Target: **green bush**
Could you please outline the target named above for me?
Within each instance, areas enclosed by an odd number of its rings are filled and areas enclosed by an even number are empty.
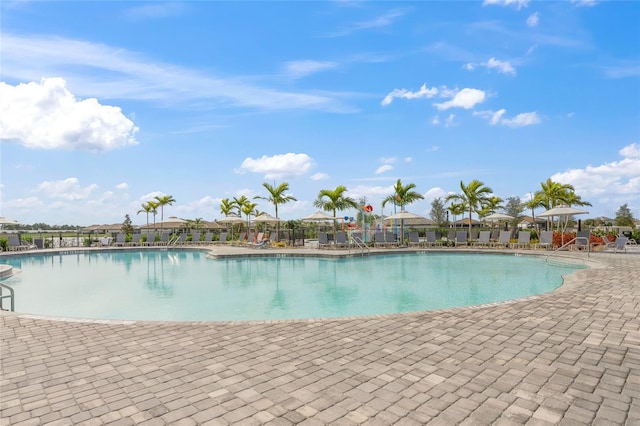
[[[3,237],[1,237],[0,240],[0,248],[4,251],[8,250],[8,239]]]

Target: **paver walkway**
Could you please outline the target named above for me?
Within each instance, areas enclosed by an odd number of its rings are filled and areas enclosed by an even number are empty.
[[[2,425],[128,424],[351,425],[496,424],[500,425],[603,424],[640,424],[640,253],[592,254],[604,267],[578,271],[563,287],[549,294],[491,306],[366,318],[252,323],[219,323],[87,322],[52,320],[6,312],[0,313],[1,337],[0,421]]]

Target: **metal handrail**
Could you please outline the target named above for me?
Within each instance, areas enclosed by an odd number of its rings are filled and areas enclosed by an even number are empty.
[[[0,283],[0,310],[4,310],[3,301],[6,297],[10,299],[10,311],[15,311],[15,301],[14,292],[13,288],[4,284]],[[5,289],[9,291],[9,295],[3,295],[2,293],[2,289]]]
[[[545,262],[553,255],[557,253],[559,251],[565,248],[579,240],[583,240],[587,242],[586,243],[585,247],[587,248],[586,253],[587,253],[587,257],[590,257],[590,249],[591,247],[589,238],[585,237],[575,237],[568,242],[559,247],[553,251],[545,257]]]
[[[369,248],[360,237],[356,236],[357,237],[352,237],[350,241],[358,247],[360,248],[363,253],[364,253],[365,249],[369,254],[370,250]]]

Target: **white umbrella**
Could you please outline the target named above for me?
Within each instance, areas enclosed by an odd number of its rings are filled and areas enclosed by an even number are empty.
[[[232,215],[230,215],[223,218],[217,220],[218,223],[233,224],[239,223],[243,223],[246,221],[245,220],[238,216]]]
[[[481,219],[492,221],[509,220],[513,220],[514,218],[515,217],[506,214],[500,213],[493,213],[491,214],[486,216]]]
[[[587,214],[590,212],[571,207],[566,205],[562,205],[557,207],[552,208],[542,213],[538,214],[538,217],[550,217],[557,216],[561,217],[566,216],[571,216],[579,214]]]
[[[560,218],[565,217],[566,219],[562,231],[562,245],[564,245],[564,233],[570,216],[581,214],[588,214],[588,211],[586,211],[575,208],[566,205],[562,205],[557,207],[552,208],[542,213],[538,214],[538,217],[551,217],[557,216]]]
[[[389,220],[401,220],[412,219],[429,221],[430,220],[425,217],[421,216],[417,214],[406,211],[401,211],[399,212],[391,215],[383,219],[386,221]]]
[[[161,225],[162,227],[167,226],[171,228],[179,228],[186,225],[187,221],[183,219],[173,216],[165,220],[157,223]]]
[[[280,222],[280,219],[272,216],[266,213],[262,213],[254,218],[254,222],[258,223],[262,222],[263,223],[276,223]]]
[[[13,219],[8,218],[4,217],[0,217],[0,225],[11,224],[18,224],[19,222]]]
[[[328,221],[337,220],[337,218],[335,218],[323,212],[319,211],[317,212],[312,214],[308,216],[302,218],[301,220],[306,221]]]

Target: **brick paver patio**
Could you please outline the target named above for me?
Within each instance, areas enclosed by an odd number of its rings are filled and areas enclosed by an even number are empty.
[[[577,271],[560,289],[544,295],[490,306],[364,318],[248,323],[197,323],[74,321],[42,318],[6,312],[0,313],[1,335],[0,420],[2,425],[70,424],[283,425],[383,425],[464,424],[469,425],[640,424],[640,251],[614,254],[595,253],[590,257],[602,267]]]

